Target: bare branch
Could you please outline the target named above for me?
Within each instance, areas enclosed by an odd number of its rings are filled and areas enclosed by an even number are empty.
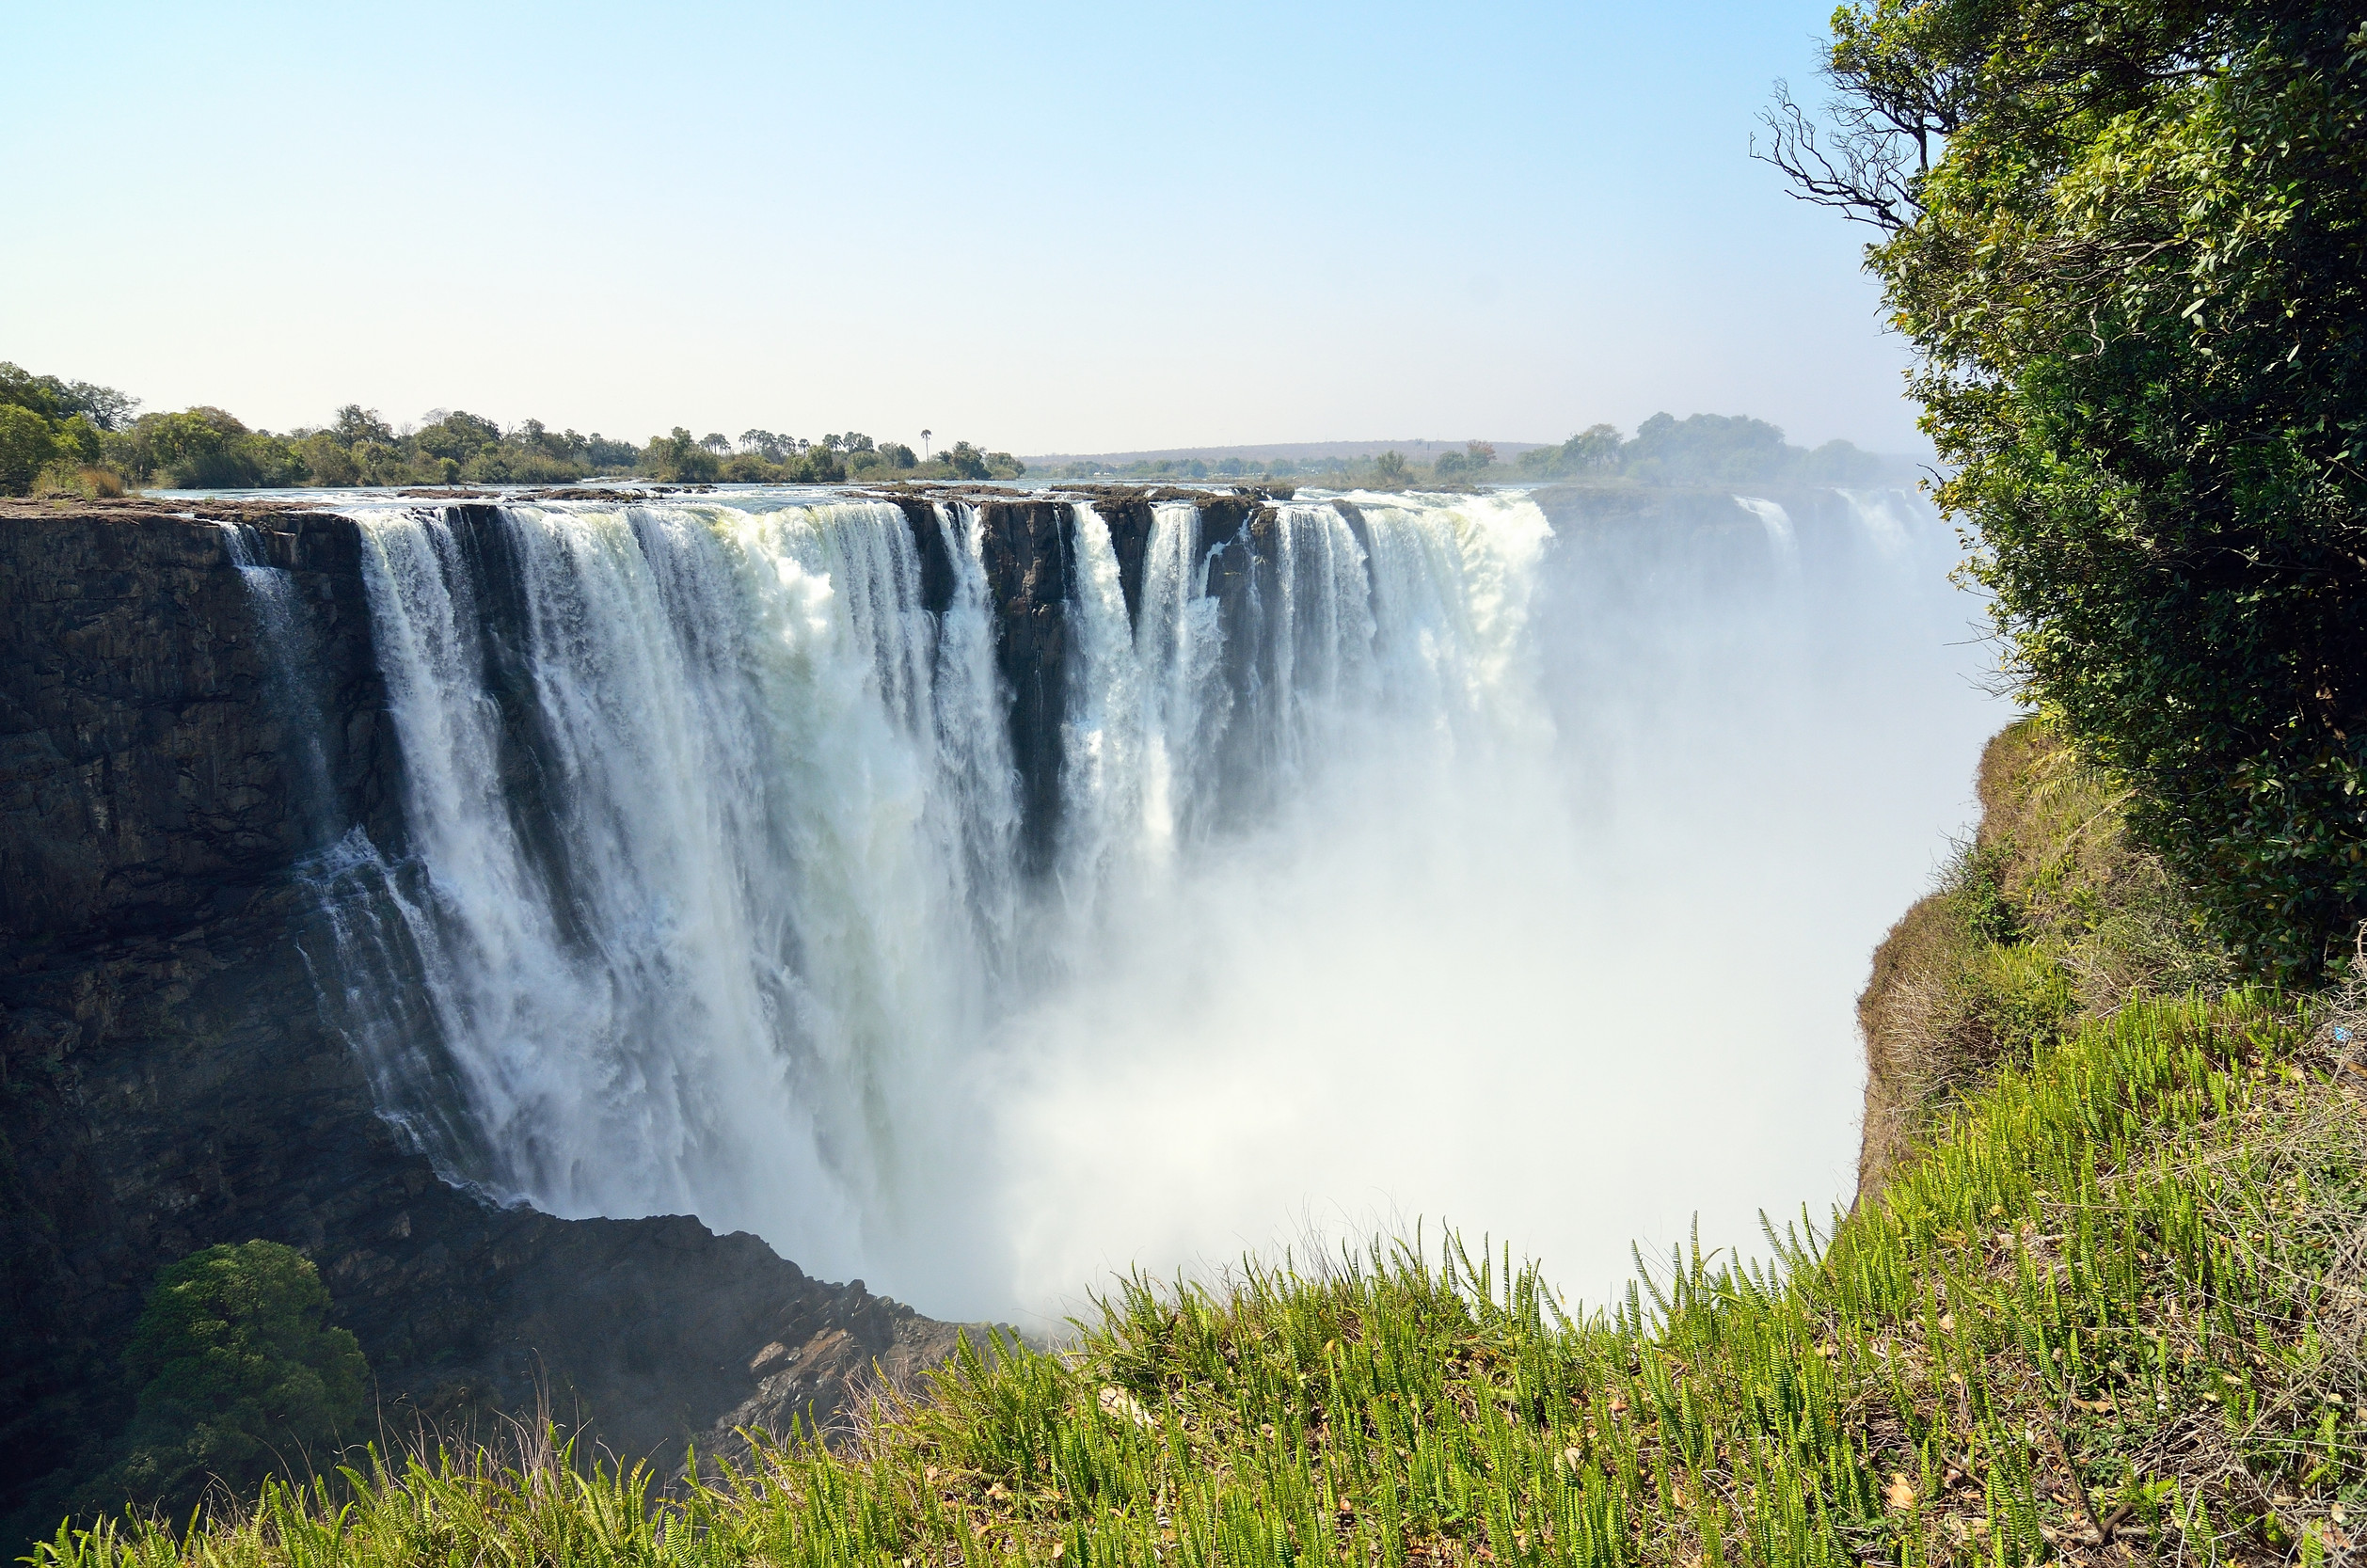
[[[1777,81],[1772,103],[1758,117],[1770,135],[1765,150],[1754,135],[1750,156],[1778,168],[1791,181],[1795,198],[1841,211],[1848,218],[1891,232],[1906,227],[1922,213],[1914,183],[1929,167],[1929,125],[1877,123],[1877,111],[1841,103],[1829,107],[1838,129],[1820,146],[1816,126],[1791,97],[1787,83]]]

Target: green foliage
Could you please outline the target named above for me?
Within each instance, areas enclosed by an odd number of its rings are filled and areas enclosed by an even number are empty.
[[[1922,361],[1913,384],[1949,476],[1938,498],[1978,531],[1976,566],[2030,695],[2058,714],[2083,751],[2131,785],[2130,823],[2197,892],[2221,938],[2260,974],[2304,976],[2343,957],[2367,905],[2367,30],[2355,5],[2293,0],[2142,0],[2109,7],[2041,0],[1880,0],[1838,12],[1829,60],[1844,132],[1825,157],[1779,114],[1777,153],[1811,194],[1892,230],[1868,256]]]
[[[1495,462],[1497,454],[1494,446],[1485,442],[1474,440],[1467,442],[1465,451],[1461,452],[1450,451],[1439,455],[1432,464],[1434,478],[1441,482],[1467,480],[1483,472]]]
[[[55,448],[51,423],[38,412],[23,405],[0,404],[0,494],[22,494],[54,457]]]
[[[80,416],[96,429],[109,431],[121,429],[139,402],[115,389],[83,382],[69,382],[51,375],[35,375],[11,363],[0,362],[0,404],[24,407],[53,422]]]
[[[693,440],[686,427],[675,426],[669,436],[653,437],[643,450],[643,464],[644,470],[659,480],[668,483],[710,483],[719,476],[723,465],[717,454]]]
[[[38,483],[76,483],[116,494],[123,480],[175,488],[570,483],[595,475],[641,474],[668,483],[805,483],[930,478],[1014,479],[1025,471],[1016,458],[962,443],[933,464],[920,464],[910,446],[848,432],[810,443],[761,430],[745,431],[738,443],[717,432],[696,438],[679,425],[645,446],[554,430],[531,418],[505,432],[495,420],[464,411],[436,411],[419,430],[397,430],[377,411],[348,403],[327,425],[281,434],[251,429],[225,410],[206,406],[130,418],[136,402],[108,388],[31,374],[0,363],[0,494],[19,493]]]
[[[38,1560],[71,1568],[505,1561],[588,1564],[1246,1564],[2028,1563],[2121,1545],[2183,1561],[2279,1560],[2346,1539],[2341,1520],[2367,1502],[2367,1409],[2354,1306],[2367,1269],[2350,1240],[2367,1218],[2367,1112],[2333,1085],[2327,1030],[2256,993],[2142,1004],[2074,1034],[1960,1106],[1942,1139],[1882,1196],[1830,1227],[1772,1236],[1771,1267],[1681,1252],[1611,1311],[1568,1319],[1533,1270],[1460,1245],[1378,1247],[1299,1268],[1247,1265],[1219,1289],[1127,1279],[1070,1352],[969,1346],[920,1399],[886,1398],[860,1439],[837,1452],[808,1442],[760,1451],[750,1472],[659,1492],[649,1471],[449,1454],[377,1465],[308,1488],[267,1487],[257,1508],[181,1537],[167,1524],[60,1532]]]
[[[1982,816],[1977,837],[1962,845],[1934,892],[1903,915],[1878,950],[1858,1010],[1868,1070],[1860,1170],[1861,1193],[1872,1191],[1924,1141],[1958,1097],[1988,1080],[2002,1064],[2028,1061],[2088,1019],[2106,1016],[2138,997],[2218,989],[2233,976],[2227,955],[2198,929],[2192,904],[2155,857],[2129,839],[2123,816],[2126,793],[2081,761],[2049,724],[2029,718],[2006,728],[1986,747],[1978,779]]]
[[[1663,411],[1644,421],[1630,441],[1607,423],[1589,427],[1558,447],[1536,448],[1520,453],[1517,466],[1524,477],[1535,479],[1619,479],[1644,484],[1805,483],[1842,485],[1871,483],[1890,476],[1894,464],[1837,439],[1811,451],[1787,444],[1780,428],[1749,417],[1696,414],[1680,420]]]
[[[103,433],[119,429],[137,402],[111,388],[27,372],[12,363],[0,362],[0,495],[22,494],[38,484],[78,484],[79,471],[95,467],[102,460]]]
[[[1025,466],[1008,452],[983,451],[961,439],[939,455],[934,465],[943,468],[946,477],[977,481],[1016,479],[1025,472]]]
[[[205,1487],[215,1481],[246,1491],[281,1465],[326,1458],[341,1433],[349,1432],[365,1406],[368,1368],[353,1334],[323,1323],[330,1301],[311,1262],[286,1246],[260,1240],[207,1248],[161,1270],[122,1359],[137,1391],[136,1413],[123,1441],[124,1458],[81,1493],[82,1507],[157,1506],[185,1513]]]

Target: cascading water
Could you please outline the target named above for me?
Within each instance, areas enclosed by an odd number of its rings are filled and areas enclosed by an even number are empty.
[[[1058,876],[1072,916],[1089,918],[1099,889],[1120,872],[1146,835],[1144,779],[1148,693],[1124,596],[1121,569],[1107,523],[1089,501],[1073,504],[1077,583],[1073,610],[1076,655],[1072,700],[1063,726],[1063,805],[1066,828]]]
[[[1904,556],[1910,547],[1911,530],[1907,515],[1914,506],[1910,493],[1899,491],[1864,491],[1842,489],[1837,492],[1849,504],[1866,536],[1882,555],[1897,561]]]
[[[1038,1309],[1136,1259],[1161,1265],[1270,1241],[1291,1204],[1334,1202],[1351,1229],[1426,1213],[1493,1220],[1583,1268],[1614,1257],[1656,1212],[1616,1185],[1636,1108],[1705,1094],[1737,1160],[1797,1071],[1625,1006],[1637,976],[1685,949],[1701,900],[1754,908],[1747,881],[1676,903],[1689,845],[1714,846],[1722,880],[1743,848],[1681,816],[1692,784],[1654,758],[1683,756],[1693,779],[1732,774],[1805,682],[1752,617],[1807,614],[1819,578],[1889,548],[1853,504],[1854,528],[1804,518],[1790,589],[1739,615],[1680,595],[1655,612],[1583,592],[1595,546],[1566,551],[1549,636],[1538,633],[1549,524],[1522,497],[1310,496],[1263,508],[1058,502],[1057,602],[1021,613],[1009,511],[744,493],[702,501],[357,507],[375,646],[405,772],[402,844],[345,832],[312,860],[328,944],[312,953],[325,1011],[354,1039],[385,1110],[456,1180],[566,1215],[692,1212],[718,1228],[748,1228],[826,1276],[861,1273],[940,1313]],[[1053,733],[1021,745],[1012,651],[1024,622],[1056,693]],[[1056,821],[1035,819],[1028,766],[1056,770]],[[1851,603],[1903,605],[1884,562]],[[1900,899],[1885,881],[1868,903],[1885,920]],[[1739,757],[1734,711],[1758,725]]]
[[[1796,564],[1798,552],[1797,531],[1787,511],[1779,503],[1769,499],[1738,496],[1733,498],[1739,506],[1760,522],[1771,551],[1778,561],[1787,565]]]
[[[1045,979],[1093,968],[1114,896],[1139,919],[1195,844],[1244,828],[1243,806],[1304,775],[1342,725],[1390,721],[1438,736],[1491,721],[1489,684],[1510,678],[1496,618],[1547,530],[1525,501],[1361,501],[1280,507],[1236,615],[1263,657],[1232,660],[1210,562],[1250,539],[1206,540],[1192,502],[1159,502],[1151,520],[1132,626],[1109,525],[1087,503],[1070,509],[1074,567],[1056,874],[1037,884],[1019,871],[1020,812],[981,515],[966,500],[933,509],[951,590],[931,612],[913,522],[882,501],[358,509],[377,651],[404,760],[407,846],[397,866],[357,839],[318,867],[340,956],[324,998],[369,1061],[385,1107],[459,1180],[568,1215],[693,1212],[719,1227],[754,1229],[810,1267],[843,1273],[944,1246],[948,1195],[991,1164],[975,1085],[996,1069],[998,1023],[1039,1000]]]

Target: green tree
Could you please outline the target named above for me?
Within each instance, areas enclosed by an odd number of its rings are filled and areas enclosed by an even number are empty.
[[[371,442],[391,449],[399,438],[376,409],[365,410],[357,404],[349,404],[339,408],[329,433],[338,444],[349,449],[361,442]]]
[[[160,473],[176,488],[229,488],[255,483],[256,474],[238,443],[251,432],[233,416],[219,408],[200,406],[171,414],[156,414],[141,417],[131,433],[137,444],[140,474]]]
[[[1374,467],[1376,478],[1381,484],[1394,486],[1404,483],[1406,472],[1406,463],[1402,453],[1393,450],[1383,452],[1374,460]]]
[[[139,1389],[125,1458],[85,1492],[85,1506],[108,1509],[126,1502],[185,1509],[211,1480],[247,1488],[282,1462],[332,1446],[363,1412],[367,1395],[368,1366],[351,1332],[324,1325],[329,1299],[310,1260],[284,1245],[259,1240],[210,1247],[161,1270],[134,1332],[123,1364]]]
[[[139,401],[115,389],[83,382],[70,382],[52,375],[35,375],[11,363],[0,362],[0,404],[26,407],[52,422],[80,415],[100,431],[112,431],[123,428]]]
[[[675,426],[668,436],[653,437],[644,451],[643,465],[651,475],[665,483],[709,483],[717,477],[722,464],[717,454],[704,446],[685,427]]]
[[[21,494],[29,489],[37,476],[52,461],[55,451],[51,423],[38,410],[23,404],[0,403],[0,494]]]
[[[461,411],[452,411],[421,429],[413,439],[420,451],[431,456],[464,465],[486,448],[500,445],[501,432],[494,421]]]
[[[2216,930],[2259,971],[2307,974],[2340,954],[2367,908],[2367,30],[2355,1],[2298,0],[1881,0],[1837,11],[1826,71],[1839,93],[1823,131],[1779,88],[1767,154],[1799,182],[1799,192],[1881,230],[1868,260],[1920,361],[1912,382],[1948,476],[1937,496],[1978,531],[1975,565],[2028,694],[2059,715],[2081,750],[2129,784],[2132,825],[2197,891]]]

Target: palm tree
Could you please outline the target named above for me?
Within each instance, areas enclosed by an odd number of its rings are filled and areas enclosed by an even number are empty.
[[[929,455],[929,446],[932,434],[930,430],[925,428],[920,434],[924,444],[923,459],[927,462]]]

